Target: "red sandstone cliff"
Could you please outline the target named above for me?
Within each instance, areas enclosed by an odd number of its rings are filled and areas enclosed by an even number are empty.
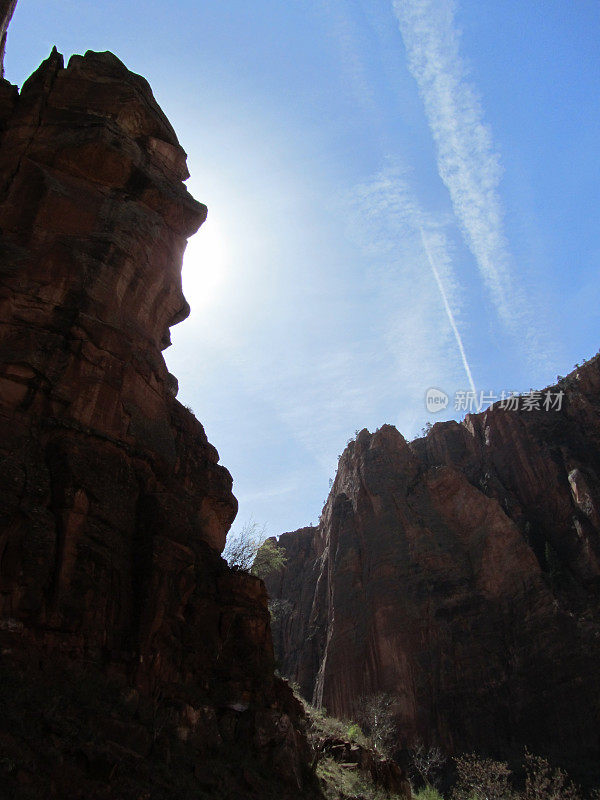
[[[352,716],[358,697],[381,689],[397,696],[396,710],[401,746],[408,746],[419,738],[442,745],[447,751],[484,751],[509,756],[526,745],[572,767],[597,760],[600,711],[597,678],[600,660],[600,358],[596,358],[560,383],[566,393],[561,411],[508,411],[495,407],[459,422],[437,423],[426,437],[408,444],[393,426],[385,426],[372,435],[364,429],[344,452],[318,527],[281,535],[279,541],[288,555],[285,568],[267,581],[271,596],[288,601],[273,628],[283,673],[299,683],[303,694],[336,715]]]
[[[21,89],[0,81],[0,706],[0,781],[6,796],[115,798],[207,796],[224,797],[282,797],[311,796],[305,740],[298,730],[301,711],[287,688],[273,677],[273,654],[264,586],[254,577],[230,571],[219,555],[236,511],[231,478],[197,420],[176,399],[176,380],[168,373],[161,352],[169,343],[169,329],[190,312],[181,290],[181,262],[186,240],[205,219],[207,209],[187,194],[186,156],[145,80],[131,73],[110,52],[73,56],[67,68],[55,50]]]

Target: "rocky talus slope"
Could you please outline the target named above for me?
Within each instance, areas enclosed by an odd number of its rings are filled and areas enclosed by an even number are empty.
[[[169,329],[190,312],[181,290],[181,262],[186,240],[204,220],[207,210],[186,192],[186,156],[145,80],[131,73],[110,52],[72,56],[67,68],[55,50],[19,91],[4,80],[0,87],[0,797],[143,798],[313,797],[307,743],[300,730],[302,710],[285,684],[272,676],[274,663],[265,589],[259,579],[229,570],[220,554],[236,510],[231,478],[196,418],[176,400],[177,382],[168,372],[161,351],[170,344]]]
[[[385,797],[391,800],[412,800],[412,790],[405,772],[395,761],[377,752],[373,747],[373,743],[364,736],[360,730],[354,730],[342,721],[330,718],[321,709],[317,709],[302,701],[306,713],[308,738],[313,752],[313,761],[327,799],[341,800],[361,798],[370,800]]]
[[[598,680],[600,661],[600,360],[598,356],[561,381],[552,392],[564,392],[561,410],[509,410],[494,406],[461,422],[437,423],[426,437],[408,443],[392,425],[371,433],[363,429],[345,450],[318,526],[283,534],[279,540],[288,560],[284,568],[268,579],[269,593],[280,602],[273,634],[283,673],[299,684],[301,693],[336,716],[353,718],[357,698],[381,690],[396,695],[395,711],[401,746],[408,747],[419,739],[442,746],[447,752],[478,751],[510,758],[526,745],[581,775],[598,761],[600,724]]]

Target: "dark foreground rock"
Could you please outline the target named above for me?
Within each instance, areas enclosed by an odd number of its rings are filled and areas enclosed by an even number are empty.
[[[167,371],[161,351],[170,344],[169,329],[190,312],[181,290],[181,262],[186,240],[204,220],[207,210],[186,192],[186,156],[144,79],[131,73],[110,52],[73,56],[67,68],[55,50],[21,89],[0,82],[0,547],[0,784],[5,796],[78,798],[230,797],[311,796],[310,754],[299,728],[302,710],[285,686],[273,677],[273,654],[264,586],[254,577],[230,571],[219,555],[236,512],[231,480],[197,420],[175,398],[177,382]]]
[[[554,391],[565,391],[561,410],[503,410],[497,406],[460,422],[437,423],[426,437],[408,444],[393,426],[385,426],[373,434],[364,430],[347,446],[318,526],[282,535],[279,540],[287,555],[286,567],[268,579],[269,594],[282,602],[273,633],[284,674],[299,684],[301,693],[336,716],[353,718],[358,698],[379,691],[393,693],[401,747],[407,748],[419,740],[440,745],[448,752],[474,751],[519,758],[525,745],[582,776],[598,767],[600,707],[597,679],[600,662],[600,358],[596,358],[561,381]]]

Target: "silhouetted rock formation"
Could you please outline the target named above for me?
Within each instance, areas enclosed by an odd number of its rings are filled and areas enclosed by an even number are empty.
[[[17,4],[17,0],[0,0],[0,78],[3,78],[4,74],[4,58],[7,34],[8,27]]]
[[[397,696],[396,711],[402,745],[407,746],[419,739],[440,744],[448,751],[485,751],[509,756],[527,745],[577,769],[576,761],[594,761],[598,756],[600,637],[598,598],[600,566],[600,361],[597,357],[555,387],[566,392],[561,410],[503,410],[497,405],[464,421],[437,423],[426,437],[408,444],[392,425],[371,434],[365,429],[347,446],[318,526],[280,536],[287,558],[286,567],[266,582],[271,596],[284,601],[273,634],[283,673],[299,683],[303,694],[335,715],[352,717],[358,698],[381,689]]]
[[[148,783],[157,797],[186,796],[173,778],[175,765],[195,789],[220,797],[267,797],[259,770],[266,769],[280,796],[295,797],[307,779],[308,747],[297,729],[302,712],[286,686],[273,677],[273,657],[265,590],[259,579],[229,570],[219,555],[237,508],[230,477],[197,420],[175,398],[177,381],[168,373],[161,352],[170,343],[169,328],[190,312],[181,290],[181,262],[186,240],[205,219],[206,209],[186,192],[186,157],[144,78],[132,74],[110,52],[73,56],[66,70],[56,49],[20,91],[3,81],[0,90],[0,639],[3,695],[0,728],[0,781],[20,797],[137,797]],[[40,713],[39,725],[27,728],[27,710],[36,704]],[[211,771],[209,755],[225,758],[225,768]],[[95,700],[106,695],[115,699],[96,708]]]

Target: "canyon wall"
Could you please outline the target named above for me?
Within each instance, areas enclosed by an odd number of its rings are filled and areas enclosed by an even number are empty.
[[[71,57],[67,68],[56,49],[20,90],[0,81],[0,483],[0,768],[2,785],[19,797],[187,797],[270,797],[312,796],[306,743],[300,731],[302,711],[285,685],[273,676],[274,663],[265,589],[259,579],[230,570],[220,556],[237,508],[231,478],[195,417],[176,400],[177,381],[167,370],[161,351],[170,344],[169,328],[190,313],[181,289],[181,263],[186,241],[206,218],[206,208],[187,194],[186,156],[147,84],[108,52]]]
[[[600,717],[597,677],[600,660],[600,358],[596,357],[552,388],[552,397],[563,391],[561,409],[507,410],[496,405],[463,421],[436,423],[426,437],[408,443],[392,425],[371,433],[363,429],[345,450],[318,526],[284,534],[279,538],[288,562],[266,582],[271,596],[280,601],[273,636],[283,673],[298,683],[303,694],[336,715],[353,717],[358,698],[381,690],[393,694],[401,748],[420,740],[442,746],[447,752],[478,751],[506,757],[519,756],[525,744],[580,773],[598,760]]]

